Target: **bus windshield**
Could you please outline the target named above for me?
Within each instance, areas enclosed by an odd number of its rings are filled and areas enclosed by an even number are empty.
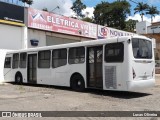
[[[141,39],[133,38],[132,41],[132,45],[134,58],[141,59],[151,59],[152,57],[152,45],[151,41],[145,40],[146,39]]]

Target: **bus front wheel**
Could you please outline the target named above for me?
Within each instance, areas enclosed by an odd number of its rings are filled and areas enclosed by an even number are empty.
[[[22,77],[21,73],[17,73],[15,76],[15,82],[18,84],[22,84]]]
[[[85,90],[85,85],[83,77],[81,75],[77,74],[78,75],[73,75],[71,79],[71,88],[76,91],[80,92]]]

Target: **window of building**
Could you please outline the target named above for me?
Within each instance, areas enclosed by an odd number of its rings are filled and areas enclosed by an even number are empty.
[[[60,49],[56,50],[53,50],[52,55],[52,67],[55,68],[66,65],[67,63],[67,49]]]
[[[13,60],[12,67],[13,69],[18,68],[19,56],[19,55],[20,54],[16,53],[14,54],[13,55]]]
[[[159,27],[157,27],[151,27],[151,29],[155,29]]]
[[[22,68],[26,68],[26,62],[27,54],[25,53],[20,53],[20,62],[19,67]]]
[[[11,68],[11,57],[6,57],[5,60],[4,68]]]
[[[69,64],[73,64],[84,63],[85,61],[85,48],[83,47],[78,47],[76,48],[70,48],[69,51]]]
[[[112,44],[107,44],[105,47],[105,61],[108,62],[123,62],[124,56],[124,47],[123,43],[110,43]]]
[[[49,50],[45,50],[47,51],[42,51],[38,52],[38,67],[41,68],[50,68],[50,61],[51,51]]]

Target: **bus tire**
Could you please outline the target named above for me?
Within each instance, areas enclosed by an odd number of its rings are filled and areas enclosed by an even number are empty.
[[[72,76],[71,79],[71,88],[76,91],[79,92],[81,92],[85,90],[85,83],[83,78],[80,74],[76,74]]]
[[[22,75],[19,71],[17,74],[16,72],[15,79],[15,83],[18,84],[22,84],[23,83],[22,80],[23,80]]]

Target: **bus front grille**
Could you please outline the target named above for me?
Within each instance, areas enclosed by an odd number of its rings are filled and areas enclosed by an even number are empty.
[[[117,85],[116,74],[116,66],[105,66],[105,85],[107,89],[117,89],[116,83]]]

